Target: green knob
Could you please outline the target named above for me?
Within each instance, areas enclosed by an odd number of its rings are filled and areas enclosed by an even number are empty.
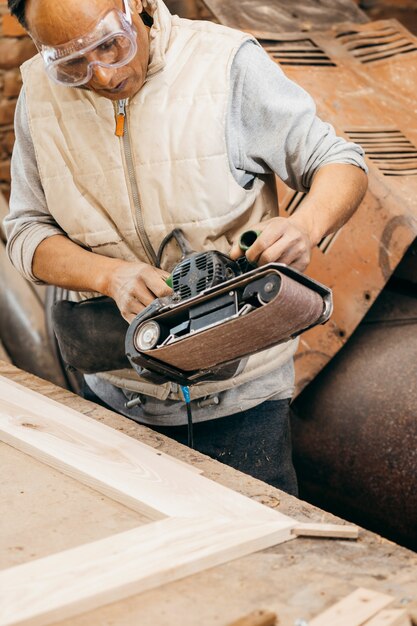
[[[247,251],[252,245],[256,240],[261,233],[261,231],[257,230],[249,230],[244,232],[240,235],[239,242],[239,246],[243,251]]]
[[[170,275],[165,281],[167,285],[168,286],[172,289],[173,288],[172,275]]]

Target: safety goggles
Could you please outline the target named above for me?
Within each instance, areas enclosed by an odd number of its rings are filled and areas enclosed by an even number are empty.
[[[53,47],[34,41],[44,61],[47,74],[54,82],[68,86],[76,87],[84,84],[91,80],[94,66],[98,65],[106,68],[118,68],[130,62],[137,52],[136,31],[133,25],[128,0],[124,0],[124,13],[118,9],[113,9],[103,16],[93,29],[87,34],[60,45]]]

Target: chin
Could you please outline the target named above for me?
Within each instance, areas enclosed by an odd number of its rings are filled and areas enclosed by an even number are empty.
[[[142,86],[142,82],[139,86],[136,83],[132,84],[130,80],[122,90],[114,92],[105,90],[93,89],[99,96],[104,97],[113,101],[121,100],[133,97],[139,90]]]

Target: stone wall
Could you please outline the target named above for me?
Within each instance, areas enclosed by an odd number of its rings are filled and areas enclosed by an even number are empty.
[[[20,64],[32,56],[36,50],[32,42],[15,18],[10,15],[7,8],[7,0],[0,0],[0,190],[8,200],[10,191],[10,160],[14,141],[13,120],[16,102],[21,86],[21,81],[19,69]]]

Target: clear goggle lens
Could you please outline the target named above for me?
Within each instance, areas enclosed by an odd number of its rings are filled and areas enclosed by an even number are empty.
[[[78,86],[86,83],[92,78],[94,65],[112,68],[120,67],[130,62],[134,57],[137,51],[136,32],[130,22],[130,13],[126,17],[121,11],[114,9],[107,13],[99,22],[91,33],[56,47],[51,47],[35,42],[43,58],[48,76],[55,82],[70,86]]]

